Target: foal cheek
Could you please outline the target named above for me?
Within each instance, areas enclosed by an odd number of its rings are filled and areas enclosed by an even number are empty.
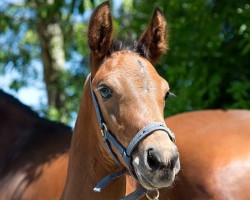
[[[110,118],[112,122],[112,124],[117,125],[118,125],[117,119],[113,113],[112,115],[111,113]]]
[[[119,120],[118,119],[114,114],[110,114],[110,119],[111,123],[108,123],[111,125],[110,129],[111,129],[113,133],[120,133],[122,130],[122,128],[120,124],[119,125]]]
[[[110,128],[114,135],[114,133],[116,133],[115,137],[120,141],[124,141],[123,144],[123,146],[127,146],[129,142],[129,138],[124,134],[125,130],[125,127],[119,122],[121,121],[119,117],[115,117],[117,116],[115,114],[111,114],[110,116],[111,124],[110,122],[111,126]]]

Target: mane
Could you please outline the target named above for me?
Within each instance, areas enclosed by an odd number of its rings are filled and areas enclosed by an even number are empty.
[[[144,58],[149,59],[149,55],[148,51],[144,45],[144,44],[135,40],[127,40],[117,39],[112,42],[110,50],[108,55],[112,55],[112,53],[125,50],[131,51],[138,54],[143,57],[146,57]]]

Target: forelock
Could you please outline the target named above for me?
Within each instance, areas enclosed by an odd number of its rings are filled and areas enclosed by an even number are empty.
[[[144,45],[142,43],[135,40],[116,40],[112,42],[111,47],[109,51],[109,52],[108,56],[112,55],[112,53],[120,51],[125,51],[123,50],[131,51],[140,55],[141,56],[146,58],[146,59],[150,58],[148,56],[148,52]]]

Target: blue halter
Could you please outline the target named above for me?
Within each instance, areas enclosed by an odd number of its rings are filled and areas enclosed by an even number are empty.
[[[152,133],[157,130],[161,130],[166,132],[169,136],[172,141],[175,141],[175,136],[166,125],[160,122],[153,122],[147,125],[140,130],[135,136],[129,144],[126,149],[115,137],[108,129],[106,125],[96,96],[93,90],[92,85],[92,78],[90,75],[90,88],[93,102],[95,109],[98,122],[102,135],[105,144],[110,154],[117,165],[122,165],[117,156],[112,149],[111,144],[117,150],[126,164],[127,168],[132,176],[137,180],[137,177],[133,169],[132,164],[132,152],[141,141]],[[117,178],[126,172],[126,168],[123,168],[122,170],[115,173],[109,175],[104,178],[98,183],[94,189],[95,192],[101,192],[104,187],[111,181]],[[135,200],[139,199],[145,195],[149,191],[141,186],[136,191],[121,199],[124,200]]]

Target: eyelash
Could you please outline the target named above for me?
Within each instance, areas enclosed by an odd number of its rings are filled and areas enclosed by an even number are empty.
[[[173,93],[169,91],[168,91],[165,96],[164,98],[165,102],[169,97],[175,97],[177,96]]]

